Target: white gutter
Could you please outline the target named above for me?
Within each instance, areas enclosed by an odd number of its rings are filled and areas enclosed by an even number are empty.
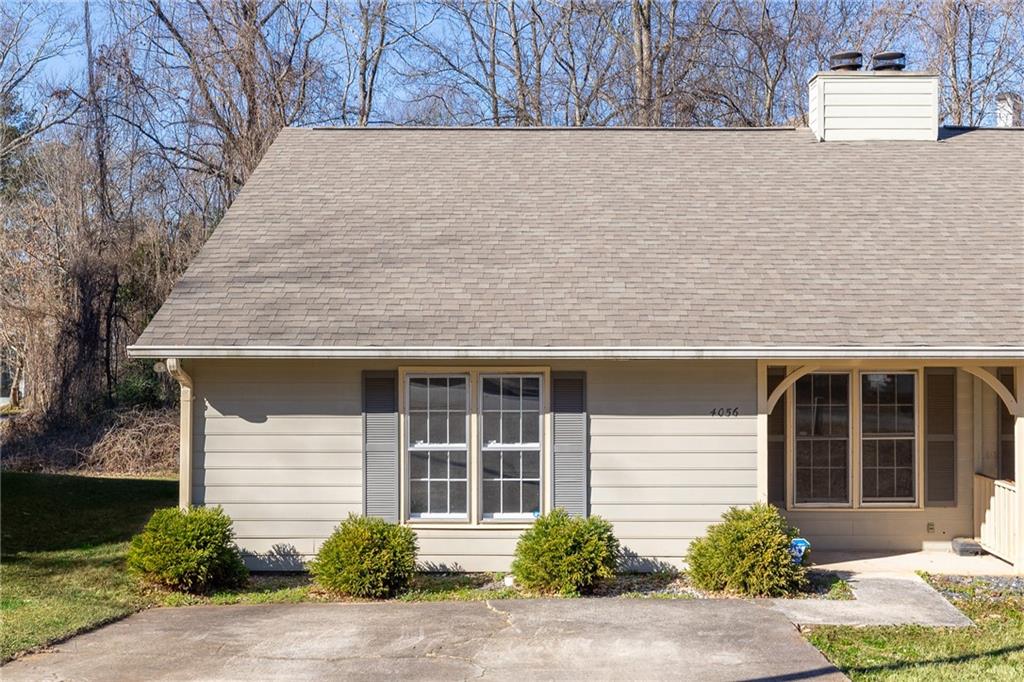
[[[1024,360],[1024,346],[707,346],[693,347],[671,346],[435,346],[136,346],[128,347],[129,356],[141,358],[289,358],[377,359],[383,358],[424,359],[675,359],[698,358],[759,359],[811,359],[894,358]]]
[[[193,406],[194,388],[191,376],[183,369],[180,359],[173,357],[168,357],[165,363],[168,374],[180,383],[180,445],[179,468],[179,507],[186,510],[191,506],[192,472],[192,442]]]

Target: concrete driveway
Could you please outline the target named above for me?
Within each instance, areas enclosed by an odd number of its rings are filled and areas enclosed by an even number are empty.
[[[440,603],[318,604],[169,608],[150,610],[58,645],[52,650],[19,659],[2,668],[3,680],[99,680],[122,679],[176,680],[361,679],[554,679],[835,680],[844,679],[783,615],[764,607],[737,600],[670,601],[614,599],[581,599]]]

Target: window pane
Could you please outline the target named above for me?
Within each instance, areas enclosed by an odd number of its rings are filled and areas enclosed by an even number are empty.
[[[488,451],[483,453],[483,475],[485,479],[492,478],[500,478],[501,472],[501,453],[498,451]]]
[[[805,439],[801,439],[796,442],[796,467],[810,467],[812,463],[813,440]]]
[[[502,481],[502,512],[512,514],[520,513],[521,509],[520,502],[520,487],[521,485],[519,481]]]
[[[427,390],[428,380],[425,378],[412,378],[410,381],[409,398],[409,410],[423,410],[427,409]]]
[[[466,379],[463,377],[453,377],[449,379],[449,409],[454,410],[461,411],[466,408]]]
[[[452,481],[450,484],[450,513],[466,513],[467,509],[466,501],[467,499],[467,483],[463,481]]]
[[[496,480],[483,480],[482,501],[483,511],[484,515],[491,515],[499,513],[501,509],[501,482]]]
[[[447,392],[448,380],[445,378],[429,378],[429,408],[432,410],[446,410],[448,406]]]
[[[483,415],[483,433],[482,438],[485,445],[492,443],[501,443],[500,422],[501,412],[485,412]]]
[[[410,455],[410,477],[414,479],[428,478],[428,467],[429,453],[425,452],[412,452]]]
[[[410,512],[413,514],[423,514],[428,513],[428,483],[425,481],[411,481],[410,486]]]
[[[501,441],[504,444],[514,444],[522,442],[520,432],[520,414],[517,412],[502,412],[502,418]]]
[[[409,414],[409,442],[412,444],[423,443],[427,443],[427,413],[423,412],[414,412]]]
[[[526,377],[522,379],[522,409],[526,411],[540,412],[540,380],[536,377]]]
[[[462,412],[449,412],[449,422],[448,426],[449,432],[449,443],[466,443],[466,415]]]
[[[895,456],[894,466],[905,468],[913,468],[913,441],[905,439],[894,442]]]
[[[501,406],[502,410],[513,410],[518,411],[520,408],[520,385],[521,379],[517,377],[505,377],[501,379],[501,393],[502,397]]]
[[[910,405],[914,404],[914,376],[910,374],[901,374],[897,376],[897,390],[896,399],[899,404]]]
[[[913,405],[902,405],[897,407],[896,424],[895,432],[905,434],[912,435],[914,431],[915,418]]]
[[[522,416],[522,443],[539,443],[540,418],[539,413],[524,412]]]
[[[535,514],[539,513],[540,505],[539,482],[533,481],[527,481],[523,483],[522,496],[522,511],[525,513]]]
[[[430,452],[430,463],[429,470],[431,479],[447,479],[447,453],[442,451]]]
[[[522,471],[523,478],[540,478],[540,453],[537,451],[524,451],[522,454]]]
[[[496,378],[484,378],[482,382],[483,406],[483,410],[500,410],[500,381]]]
[[[520,452],[516,451],[504,451],[502,454],[502,478],[520,478]]]
[[[452,479],[465,479],[467,471],[466,466],[466,452],[454,451],[449,454],[449,477]]]
[[[908,498],[913,496],[913,471],[908,468],[900,468],[895,470],[896,478],[894,496],[897,497]]]
[[[429,509],[430,513],[448,513],[447,502],[447,481],[435,481],[431,480],[429,484]]]
[[[436,412],[430,411],[428,419],[429,428],[428,433],[429,443],[436,444],[443,444],[448,442],[447,425],[447,412]]]

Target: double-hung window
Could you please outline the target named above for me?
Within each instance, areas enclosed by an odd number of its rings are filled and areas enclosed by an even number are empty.
[[[850,400],[849,395],[849,373],[816,373],[801,377],[796,383],[795,406],[795,502],[802,504],[848,504],[850,472],[849,421]]]
[[[468,405],[467,376],[414,376],[409,379],[408,392],[409,511],[412,518],[467,519],[468,479]]]
[[[544,496],[544,396],[546,371],[512,371],[469,368],[465,372],[438,370],[404,374],[404,425],[406,456],[404,491],[408,519],[416,521],[430,521],[479,523],[532,520],[541,513]]]
[[[540,513],[541,449],[540,376],[486,376],[481,377],[481,402],[482,424],[481,440],[482,462],[482,510],[485,518],[532,518]]]
[[[797,505],[858,506],[903,505],[918,503],[917,472],[919,456],[917,429],[917,372],[896,372],[812,372],[796,380],[792,394],[792,502]]]
[[[862,419],[861,434],[862,456],[862,500],[866,503],[896,503],[915,502],[915,455],[916,449],[915,386],[916,375],[912,373],[863,373],[861,377],[861,405]]]

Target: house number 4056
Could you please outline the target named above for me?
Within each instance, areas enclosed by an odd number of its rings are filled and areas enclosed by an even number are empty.
[[[711,409],[710,415],[716,417],[730,417],[739,416],[740,412],[739,407],[720,407]]]

